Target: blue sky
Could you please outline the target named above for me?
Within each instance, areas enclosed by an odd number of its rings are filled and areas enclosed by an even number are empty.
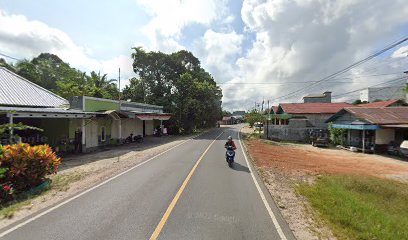
[[[249,109],[255,101],[269,100],[273,103],[297,101],[304,95],[330,89],[334,95],[378,83],[393,78],[363,78],[368,75],[402,71],[407,64],[405,52],[408,48],[406,43],[356,69],[344,75],[353,80],[348,84],[337,84],[325,83],[287,99],[273,100],[305,86],[373,53],[389,43],[408,35],[408,5],[405,0],[380,0],[373,2],[369,0],[351,1],[249,0],[236,1],[232,0],[157,0],[79,1],[24,0],[18,1],[0,0],[0,53],[19,58],[32,58],[42,52],[55,53],[74,67],[87,71],[96,70],[115,78],[120,66],[124,79],[134,76],[131,68],[130,47],[141,46],[148,50],[172,52],[184,49],[191,51],[214,77],[223,88],[223,106],[229,110]],[[337,100],[353,100],[351,96]]]

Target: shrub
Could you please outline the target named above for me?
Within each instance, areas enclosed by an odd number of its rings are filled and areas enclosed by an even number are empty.
[[[17,194],[27,190],[40,184],[46,180],[46,175],[56,173],[60,164],[60,160],[48,145],[31,146],[23,143],[24,144],[16,144],[0,147],[0,167],[2,173],[0,177],[0,183],[1,185],[0,192],[3,202],[5,197],[11,194],[17,193]]]

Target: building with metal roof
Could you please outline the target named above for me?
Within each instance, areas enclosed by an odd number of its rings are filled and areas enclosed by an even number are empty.
[[[14,106],[37,107],[59,107],[68,106],[68,101],[65,99],[37,85],[22,77],[3,67],[0,67],[0,106]]]
[[[369,107],[380,108],[396,106],[401,106],[405,104],[405,102],[401,99],[392,99],[385,101],[381,101],[369,103],[358,104],[357,106],[362,107]]]
[[[331,123],[333,128],[346,129],[347,133],[345,137],[347,145],[356,147],[362,150],[363,152],[368,150],[375,151],[382,151],[386,150],[389,144],[394,143],[399,146],[400,143],[404,140],[408,140],[408,107],[385,107],[381,108],[377,107],[346,107],[328,119],[326,123]]]

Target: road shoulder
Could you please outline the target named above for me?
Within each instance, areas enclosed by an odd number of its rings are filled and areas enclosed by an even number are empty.
[[[239,129],[240,138],[243,148],[242,150],[246,156],[248,161],[246,162],[251,166],[249,166],[251,170],[256,169],[253,175],[256,181],[260,188],[262,192],[260,197],[264,196],[268,206],[269,206],[273,216],[270,218],[275,218],[278,223],[274,222],[275,225],[281,229],[282,239],[296,239],[296,238],[290,224],[287,221],[281,211],[278,207],[276,200],[270,191],[265,182],[263,176],[256,165],[255,165],[250,153],[246,145],[245,140],[245,135],[246,133],[242,131],[246,127]]]
[[[161,140],[159,144],[152,145],[125,151],[119,148],[110,150],[110,154],[105,154],[101,152],[79,156],[73,161],[65,162],[66,166],[58,174],[51,176],[52,181],[50,190],[46,191],[41,194],[30,199],[23,206],[16,210],[9,217],[1,216],[0,227],[2,231],[25,220],[26,219],[39,213],[81,193],[117,175],[162,153],[167,150],[171,149],[197,136],[187,136],[173,137],[168,140]],[[93,161],[84,161],[90,157]]]

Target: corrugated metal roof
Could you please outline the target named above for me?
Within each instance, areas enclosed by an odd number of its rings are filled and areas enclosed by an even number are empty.
[[[18,112],[31,113],[47,113],[66,114],[82,114],[103,115],[106,113],[100,112],[85,112],[77,110],[66,109],[62,108],[45,108],[25,107],[6,107],[0,106],[0,113],[3,112],[3,113],[10,112],[15,112],[20,113]]]
[[[284,113],[295,114],[333,114],[339,111],[345,107],[349,107],[353,105],[346,103],[283,103],[279,105],[282,109]]]
[[[3,67],[0,67],[0,105],[17,106],[24,106],[47,107],[58,107],[69,104],[67,100],[41,87],[18,75],[14,73]]]
[[[363,107],[371,107],[369,108],[374,107],[379,108],[388,107],[400,101],[400,99],[391,99],[391,100],[376,102],[363,104],[359,104],[356,106]]]
[[[380,124],[378,125],[387,124],[408,124],[408,107],[397,107],[375,108],[351,107],[349,107],[344,110],[354,115],[356,118],[361,119],[373,124]]]

